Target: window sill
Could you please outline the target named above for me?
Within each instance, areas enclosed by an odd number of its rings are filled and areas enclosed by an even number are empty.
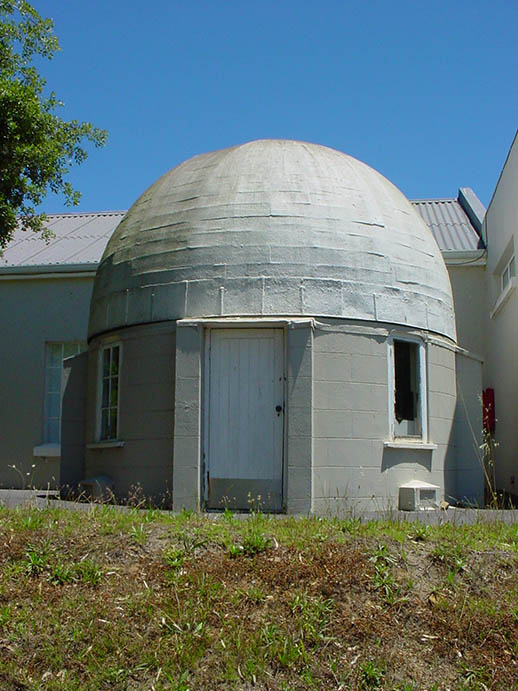
[[[121,448],[125,446],[125,441],[119,440],[107,440],[105,441],[94,442],[86,444],[86,449],[92,449],[97,450],[111,448]]]
[[[509,282],[506,287],[501,293],[497,299],[493,309],[490,314],[490,318],[493,319],[499,312],[505,304],[513,292],[515,291],[517,281],[518,280],[514,277],[509,280]]]
[[[437,444],[432,443],[428,443],[421,441],[417,440],[405,439],[401,439],[386,441],[383,443],[385,448],[405,449],[424,450],[437,450]]]
[[[61,445],[56,443],[48,443],[33,447],[33,457],[50,457],[59,458],[61,455]]]

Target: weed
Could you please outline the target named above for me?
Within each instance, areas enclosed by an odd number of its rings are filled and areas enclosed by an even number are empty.
[[[182,549],[170,548],[164,552],[164,559],[166,563],[171,569],[176,570],[181,568],[184,562],[185,557],[185,553]]]
[[[254,555],[264,551],[269,547],[271,542],[270,538],[266,537],[262,534],[252,529],[243,539],[243,553],[248,556]]]
[[[334,606],[333,600],[324,598],[320,596],[310,596],[305,593],[295,595],[291,603],[291,610],[297,615],[297,622],[300,634],[304,640],[315,643],[323,641],[329,624],[329,616]]]
[[[12,615],[11,606],[7,604],[0,606],[0,629],[4,628],[11,620]]]
[[[415,542],[423,542],[427,540],[430,536],[430,526],[423,524],[415,523],[412,528],[411,532],[407,537]]]
[[[46,542],[41,545],[28,545],[25,551],[25,560],[24,564],[26,573],[31,576],[36,576],[42,573],[46,568],[48,564],[49,552],[49,543]]]
[[[63,585],[63,584],[72,582],[74,579],[74,570],[67,564],[59,563],[52,566],[50,570],[48,578],[51,583],[59,584]]]
[[[144,544],[147,540],[147,534],[146,529],[144,523],[139,523],[132,526],[131,529],[131,534],[134,540],[140,545]]]
[[[379,543],[369,560],[374,563],[374,573],[372,577],[373,589],[380,590],[387,605],[391,606],[401,603],[407,599],[402,593],[401,587],[396,584],[391,568],[398,561],[388,551],[385,545]]]
[[[360,666],[360,687],[364,689],[380,689],[383,683],[385,674],[383,668],[377,663],[371,661],[367,661]]]
[[[229,553],[232,558],[235,558],[242,555],[244,553],[243,550],[243,546],[239,544],[230,544],[228,548]]]
[[[103,571],[97,563],[89,559],[84,559],[75,565],[74,572],[76,578],[86,584],[93,586],[97,586],[101,583],[103,576]]]

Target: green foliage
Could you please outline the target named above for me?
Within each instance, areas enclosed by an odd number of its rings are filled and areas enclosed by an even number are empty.
[[[371,661],[366,661],[361,667],[360,686],[364,689],[378,689],[382,687],[384,676],[384,672],[381,666]]]
[[[57,37],[53,33],[53,20],[42,18],[26,0],[0,0],[0,248],[5,247],[17,225],[18,220],[23,228],[38,231],[42,230],[46,215],[37,213],[36,209],[48,191],[63,194],[68,205],[77,205],[81,194],[66,180],[71,165],[82,163],[88,156],[82,142],[90,142],[97,146],[105,145],[106,132],[84,122],[63,120],[55,113],[62,104],[53,92],[46,93],[46,81],[33,65],[35,58],[51,59],[59,49]]]
[[[48,543],[44,543],[42,546],[30,545],[26,548],[24,564],[25,570],[28,575],[34,576],[38,575],[44,571],[48,565],[49,549]]]

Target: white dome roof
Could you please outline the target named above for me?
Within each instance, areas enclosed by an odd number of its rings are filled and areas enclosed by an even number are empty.
[[[437,332],[455,339],[453,303],[447,270],[432,233],[402,193],[376,171],[352,157],[323,146],[296,141],[262,140],[194,157],[165,174],[137,200],[112,235],[98,269],[92,301],[89,331],[90,337],[118,327],[188,317],[233,316],[325,316],[401,324]]]

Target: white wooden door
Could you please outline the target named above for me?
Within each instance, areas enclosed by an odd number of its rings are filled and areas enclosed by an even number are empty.
[[[214,509],[227,507],[242,510],[259,507],[266,511],[280,511],[282,507],[282,478],[284,403],[283,333],[281,329],[213,329],[208,332],[207,347],[205,412],[206,436],[205,454],[206,472],[206,497],[208,508]]]

